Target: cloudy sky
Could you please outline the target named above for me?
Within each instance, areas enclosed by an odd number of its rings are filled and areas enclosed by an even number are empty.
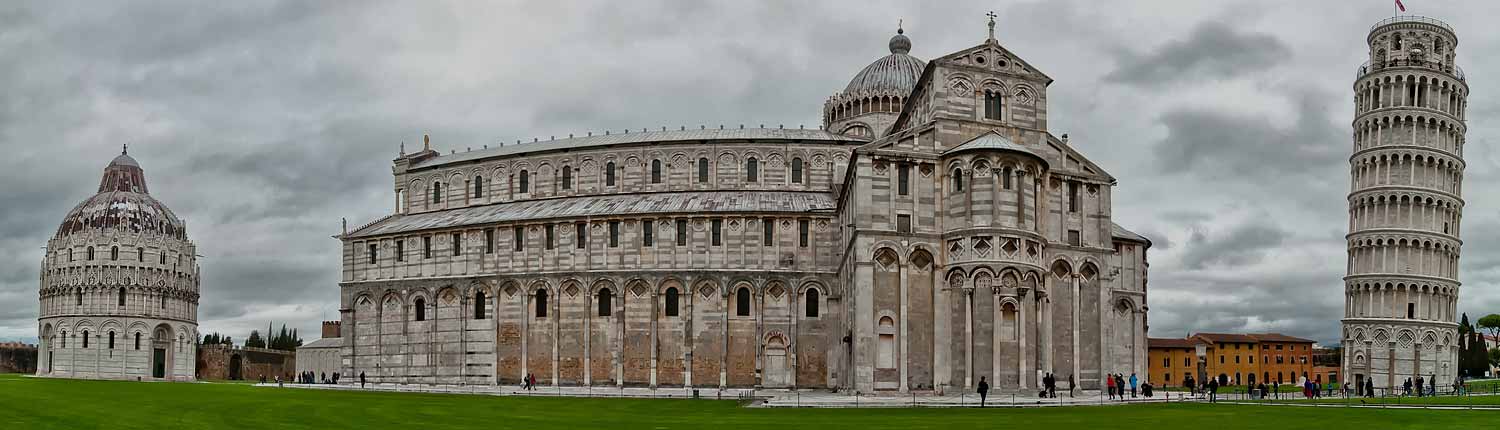
[[[818,126],[821,103],[866,64],[887,53],[886,43],[901,18],[918,57],[929,59],[980,43],[985,35],[985,11],[997,12],[1000,43],[1056,79],[1049,89],[1050,126],[1119,179],[1113,212],[1118,222],[1151,238],[1150,335],[1164,338],[1194,331],[1275,331],[1327,341],[1336,340],[1341,309],[1353,81],[1369,25],[1392,14],[1385,0],[1325,2],[1257,1],[720,2],[383,2],[0,3],[0,260],[0,339],[35,340],[41,249],[65,213],[95,190],[101,170],[125,142],[145,169],[152,193],[184,218],[204,258],[200,330],[244,338],[252,328],[284,322],[315,338],[318,321],[337,318],[338,233],[343,216],[356,225],[391,212],[390,162],[403,141],[415,148],[426,132],[441,151],[590,131],[700,124]],[[1500,196],[1488,191],[1500,183],[1499,124],[1484,122],[1500,111],[1500,99],[1483,78],[1500,74],[1500,37],[1489,18],[1500,15],[1497,1],[1406,1],[1412,12],[1442,18],[1459,31],[1458,62],[1475,80],[1469,109],[1461,310],[1473,314],[1500,312]]]

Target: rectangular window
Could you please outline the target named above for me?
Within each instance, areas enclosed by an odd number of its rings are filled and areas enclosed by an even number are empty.
[[[1079,211],[1079,189],[1077,182],[1067,182],[1067,190],[1069,195],[1068,210],[1071,213],[1075,213]]]
[[[575,249],[584,249],[588,239],[586,229],[586,223],[575,223]]]
[[[404,238],[399,238],[395,240],[396,251],[395,249],[395,257],[397,262],[404,261]]]
[[[1168,358],[1164,358],[1163,361],[1163,367],[1165,368],[1169,368],[1170,366],[1170,359]]]
[[[1081,246],[1081,235],[1080,231],[1076,230],[1068,230],[1068,244],[1074,246]]]
[[[1406,318],[1411,319],[1415,318],[1415,303],[1408,303],[1407,310],[1406,312],[1407,314]]]
[[[648,246],[646,247],[654,246],[654,224],[653,220],[644,220],[642,223],[642,232],[643,246]]]
[[[1240,364],[1241,362],[1241,356],[1237,356],[1239,355],[1235,356],[1235,362],[1236,364]]]
[[[495,232],[493,228],[485,229],[485,254],[493,254],[495,251]]]
[[[555,239],[555,226],[551,224],[545,225],[545,249],[549,250],[554,249]]]
[[[427,236],[423,236],[423,258],[431,258],[431,236],[429,235]]]
[[[687,232],[688,224],[687,220],[680,219],[676,221],[676,245],[681,246],[686,246],[688,234]]]
[[[909,194],[909,181],[910,165],[903,163],[898,165],[898,195],[905,196]]]
[[[1220,357],[1219,355],[1220,361],[1220,363],[1223,364],[1225,363],[1225,357],[1221,355]]]
[[[1191,366],[1191,359],[1187,357],[1183,357],[1183,367],[1187,367]]]
[[[722,219],[714,219],[711,223],[711,246],[718,246],[722,245],[722,239],[721,235],[722,227]]]
[[[518,226],[513,228],[513,251],[518,252],[523,251],[524,237],[523,227]]]
[[[810,222],[811,221],[803,219],[798,221],[799,237],[798,239],[799,245],[797,246],[805,248],[809,246]]]
[[[619,227],[620,223],[619,221],[609,221],[609,247],[613,248],[618,246]]]
[[[911,215],[905,214],[897,214],[897,229],[898,233],[909,233],[912,231],[911,220]]]
[[[452,255],[457,256],[461,255],[462,243],[462,238],[460,233],[453,233],[452,236]]]
[[[377,252],[378,248],[376,244],[372,243],[368,245],[368,260],[369,264],[373,265],[377,263]]]
[[[763,246],[773,246],[774,242],[774,229],[775,221],[771,218],[765,218],[762,220],[763,230]]]

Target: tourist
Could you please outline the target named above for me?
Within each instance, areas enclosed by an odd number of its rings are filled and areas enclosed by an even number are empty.
[[[361,371],[359,375],[360,386],[362,389],[365,387],[366,381],[366,377],[365,372]]]
[[[1138,379],[1135,373],[1132,373],[1129,378],[1129,381],[1131,398],[1136,398],[1137,396]]]
[[[1366,379],[1365,384],[1365,388],[1364,392],[1366,397],[1374,397],[1374,393],[1373,378],[1369,378],[1371,379]]]
[[[1210,403],[1216,403],[1216,394],[1218,386],[1218,382],[1216,378],[1210,378],[1208,384],[1208,395]]]
[[[1108,394],[1108,399],[1114,399],[1116,392],[1116,388],[1115,381],[1111,375],[1106,375],[1105,377],[1107,384]]]
[[[1424,393],[1423,387],[1424,381],[1423,376],[1422,378],[1419,374],[1416,378],[1415,383],[1416,393],[1417,397],[1422,397]]]
[[[1437,383],[1435,374],[1432,374],[1430,378],[1427,379],[1428,383],[1429,396],[1436,396],[1436,389]]]
[[[1069,386],[1068,393],[1070,397],[1075,397],[1075,383],[1074,376],[1070,374],[1068,380]]]
[[[989,389],[989,385],[986,381],[985,377],[981,376],[981,379],[978,384],[977,388],[977,392],[981,398],[981,403],[980,407],[984,407],[987,396],[987,393]]]
[[[278,387],[283,387],[282,379],[280,375],[275,376],[275,381]]]
[[[1114,376],[1118,399],[1123,401],[1125,399],[1124,395],[1125,385],[1125,381],[1122,374],[1116,374]]]
[[[1402,385],[1403,389],[1402,396],[1410,396],[1412,388],[1412,382],[1411,378],[1406,378]]]

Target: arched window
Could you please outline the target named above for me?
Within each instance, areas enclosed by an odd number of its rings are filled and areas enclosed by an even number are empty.
[[[111,248],[110,257],[111,261],[117,261],[119,257],[119,251],[118,246],[112,246]]]
[[[486,318],[485,312],[487,303],[485,294],[482,290],[475,293],[474,304],[474,319],[481,320]]]
[[[740,287],[736,293],[736,316],[749,316],[750,314],[751,303],[750,290],[744,287]]]
[[[803,162],[801,158],[793,158],[791,165],[791,183],[803,183]]]
[[[137,251],[138,257],[138,261],[140,262],[144,262],[144,248],[142,247],[138,247]]]
[[[414,303],[415,321],[425,321],[425,300],[422,298],[417,298]]]
[[[115,349],[115,331],[110,331],[108,335],[108,343],[107,345],[108,349]]]
[[[697,164],[698,175],[697,180],[700,183],[707,183],[709,175],[709,160],[706,158],[699,158]]]
[[[656,184],[661,183],[662,179],[662,165],[660,160],[652,160],[651,167],[651,183]]]
[[[894,320],[888,316],[884,316],[879,319],[877,326],[877,330],[879,338],[876,367],[886,369],[896,368],[897,357]]]
[[[749,157],[746,162],[746,182],[758,182],[758,160],[754,157]]]
[[[141,333],[137,332],[134,336],[134,349],[136,350],[140,350]]]
[[[90,261],[94,260],[94,248],[90,246],[86,248],[86,260]]]
[[[66,342],[67,340],[67,335],[66,331],[62,331],[60,336],[61,342],[61,348],[66,348],[67,346]]]
[[[665,294],[665,304],[664,308],[665,316],[672,317],[679,316],[679,297],[677,289],[675,288],[668,288]]]
[[[431,204],[437,204],[441,202],[441,195],[442,183],[438,182],[434,182],[432,186],[431,193]]]
[[[518,175],[518,191],[521,193],[529,193],[529,172],[526,170],[521,170]]]
[[[605,170],[605,186],[615,186],[616,180],[616,176],[615,171],[616,167],[615,162],[611,161],[606,163]]]
[[[89,344],[89,333],[86,329],[82,333],[82,348],[87,349]]]
[[[126,288],[122,287],[118,289],[118,301],[117,305],[123,307],[126,303]]]
[[[1002,119],[1002,99],[999,91],[985,90],[985,119],[998,120]]]
[[[952,172],[952,187],[955,192],[963,192],[964,182],[963,173],[961,169],[955,167]]]
[[[79,306],[83,305],[83,294],[81,289],[76,291],[75,296],[75,304]]]
[[[74,261],[74,253],[72,248],[67,249],[68,257],[68,261],[70,262]]]
[[[547,293],[545,289],[540,289],[536,291],[535,307],[535,314],[536,318],[543,318],[547,317]]]
[[[161,250],[159,254],[159,264],[166,264],[166,257],[167,253],[165,250]]]
[[[562,189],[568,190],[572,190],[572,184],[573,180],[572,173],[572,168],[566,165],[562,167]]]
[[[815,289],[808,289],[806,293],[805,302],[805,316],[809,318],[815,318],[819,316],[819,292]]]
[[[167,301],[167,297],[165,296],[161,296],[160,303],[160,308],[165,310],[165,306]]]
[[[597,315],[603,317],[611,316],[612,312],[612,292],[608,289],[601,289],[598,293],[597,304],[598,308],[597,311]]]
[[[473,198],[483,198],[483,187],[484,181],[482,176],[475,176],[473,180]]]

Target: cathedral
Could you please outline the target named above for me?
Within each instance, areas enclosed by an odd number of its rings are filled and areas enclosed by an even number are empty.
[[[818,388],[866,393],[949,392],[972,389],[982,378],[1001,390],[1036,389],[1048,373],[1086,389],[1101,389],[1103,374],[1146,375],[1147,240],[1111,221],[1113,176],[1047,128],[1048,76],[997,42],[992,19],[988,37],[974,46],[927,60],[911,55],[914,42],[900,31],[888,41],[889,53],[869,64],[823,104],[820,129],[714,126],[621,130],[442,154],[425,137],[422,149],[393,160],[392,214],[341,233],[341,368],[347,382],[362,374],[375,383],[438,384],[515,384],[528,374],[544,385]]]
[[[54,236],[47,242],[45,258],[41,265],[38,362],[36,375],[68,378],[195,381],[199,276],[194,244],[187,239],[185,222],[148,193],[143,170],[134,158],[123,152],[106,165],[96,194],[80,203],[66,215]]]

